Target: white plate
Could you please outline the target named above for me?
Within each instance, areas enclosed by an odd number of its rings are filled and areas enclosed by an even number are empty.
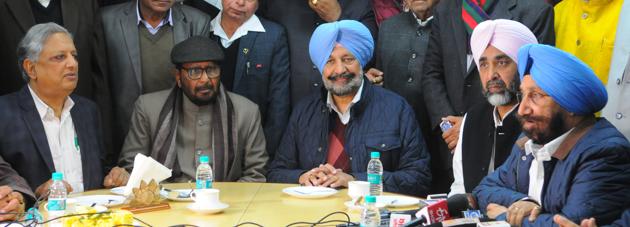
[[[403,196],[377,196],[376,201],[378,203],[382,203],[386,205],[388,207],[400,207],[415,206],[419,204],[419,199]]]
[[[125,186],[121,186],[119,187],[118,187],[110,189],[110,192],[117,195],[124,195]]]
[[[347,201],[343,203],[349,210],[354,211],[362,211],[364,207],[364,204],[355,205],[353,202],[354,201]],[[375,203],[375,206],[380,209],[385,207],[385,204],[381,203]]]
[[[187,208],[197,213],[204,214],[211,214],[220,212],[229,207],[229,204],[219,203],[211,207],[200,207],[196,204],[198,203],[192,203],[188,205],[187,204]]]
[[[298,186],[300,187],[294,187],[284,188],[282,191],[286,194],[299,198],[306,198],[310,199],[317,198],[322,198],[330,196],[336,194],[338,191],[332,188],[324,187],[302,186]]]
[[[164,190],[160,191],[161,196],[163,196],[163,197],[173,201],[181,201],[188,202],[193,201],[190,195],[191,189],[170,189],[171,191],[179,194],[188,194],[189,196],[190,197],[183,197],[173,196],[173,192],[172,194],[171,192],[169,196],[169,192]]]
[[[90,195],[88,196],[82,196],[70,198],[66,201],[69,203],[75,203],[79,205],[86,206],[92,206],[92,204],[99,205],[107,207],[111,207],[121,205],[125,202],[125,197],[117,195]]]

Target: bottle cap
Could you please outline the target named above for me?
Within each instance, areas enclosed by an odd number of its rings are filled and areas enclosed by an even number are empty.
[[[366,196],[365,199],[366,203],[375,203],[376,201],[376,197],[374,196]]]
[[[375,151],[371,152],[371,158],[380,158],[380,153]]]
[[[209,163],[209,156],[205,155],[201,155],[203,156],[200,156],[200,163]]]
[[[63,173],[59,172],[54,172],[52,175],[52,180],[63,180]]]

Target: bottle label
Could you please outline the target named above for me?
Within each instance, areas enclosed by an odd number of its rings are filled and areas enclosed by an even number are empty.
[[[196,183],[196,188],[199,189],[211,189],[212,187],[212,181],[208,180],[197,180]]]
[[[368,177],[368,182],[371,184],[380,184],[381,182],[381,175],[379,174],[368,174],[367,179]]]
[[[61,211],[66,209],[66,200],[64,199],[49,199],[48,203],[47,208],[49,211]]]

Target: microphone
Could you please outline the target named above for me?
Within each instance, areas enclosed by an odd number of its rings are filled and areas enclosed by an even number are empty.
[[[461,212],[469,208],[467,196],[464,194],[457,194],[452,196],[445,200],[441,200],[436,203],[428,205],[422,208],[416,215],[419,218],[406,224],[404,227],[409,227],[422,226],[422,225],[438,223],[451,218],[461,217]]]

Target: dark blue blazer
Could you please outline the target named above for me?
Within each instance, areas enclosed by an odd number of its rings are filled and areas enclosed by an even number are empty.
[[[619,218],[624,209],[630,205],[630,142],[609,122],[602,117],[573,147],[566,157],[562,160],[554,158],[550,161],[544,162],[545,170],[545,181],[542,192],[542,214],[533,222],[529,222],[526,217],[523,221],[522,226],[553,226],[553,214],[562,214],[574,222],[579,223],[583,219],[595,217],[599,226],[609,224]],[[526,155],[525,150],[515,145],[509,158],[492,174],[487,176],[473,192],[481,209],[485,211],[488,204],[493,203],[508,207],[513,203],[527,196],[529,183],[529,167],[533,159],[532,155]],[[504,221],[506,215],[502,214],[496,219]]]
[[[54,164],[42,122],[28,87],[24,86],[21,90],[0,97],[0,154],[5,161],[9,163],[14,170],[27,181],[33,191],[39,186],[51,178],[51,174],[55,171]],[[95,103],[85,98],[75,95],[70,95],[75,104],[70,111],[75,129],[77,134],[81,153],[84,186],[85,190],[101,188],[104,176],[103,159],[104,152],[99,114]]]
[[[290,111],[289,62],[289,53],[287,39],[287,35],[283,27],[275,23],[259,17],[259,18],[266,32],[248,32],[248,34],[240,38],[234,78],[234,82],[233,86],[230,90],[237,94],[244,96],[258,105],[261,115],[266,140],[267,148],[271,160],[279,143],[288,121]],[[218,40],[218,37],[212,37]]]
[[[429,154],[411,107],[402,97],[386,89],[364,82],[360,101],[352,106],[350,119],[345,131],[344,149],[350,160],[351,166],[351,174],[358,180],[367,181],[367,165],[370,160],[370,152],[375,151],[379,152],[384,169],[383,178],[384,191],[415,195],[426,196],[431,183],[431,174],[429,166]],[[297,105],[292,114],[285,134],[276,155],[271,165],[267,178],[269,182],[298,183],[299,176],[307,171],[326,163],[328,153],[330,125],[338,115],[326,106],[326,91],[306,97]]]

